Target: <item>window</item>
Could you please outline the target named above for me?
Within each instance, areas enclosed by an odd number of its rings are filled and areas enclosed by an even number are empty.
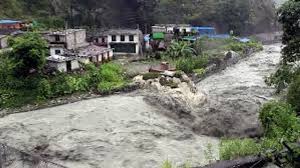
[[[123,35],[121,35],[121,41],[125,41],[125,36]]]
[[[61,54],[61,50],[55,50],[55,54],[57,55]]]
[[[55,35],[55,41],[58,41],[56,42],[60,41],[60,36],[59,35]]]
[[[112,35],[112,41],[116,41],[116,35]]]
[[[132,35],[129,36],[129,41],[134,41],[134,36]]]
[[[102,38],[102,43],[105,43],[105,38]]]
[[[111,48],[113,48],[115,53],[134,53],[138,52],[136,50],[136,44],[130,43],[114,43],[116,44],[111,44]]]

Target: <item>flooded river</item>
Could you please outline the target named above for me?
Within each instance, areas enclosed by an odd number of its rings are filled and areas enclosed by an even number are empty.
[[[265,46],[265,50],[246,59],[218,74],[213,75],[199,83],[196,87],[207,95],[207,103],[192,113],[197,116],[192,128],[163,115],[168,111],[145,102],[144,96],[136,93],[117,95],[84,101],[20,114],[13,114],[0,119],[0,142],[28,152],[41,154],[51,161],[73,168],[159,168],[165,160],[173,161],[177,166],[186,162],[199,166],[208,162],[207,157],[218,158],[218,148],[219,140],[215,136],[255,136],[258,132],[257,111],[262,103],[272,98],[273,89],[265,85],[264,77],[274,71],[280,57],[280,44]],[[208,146],[212,146],[212,156],[205,156]]]
[[[280,60],[281,52],[281,44],[264,45],[264,50],[242,61],[234,66],[228,68],[220,73],[211,76],[197,84],[197,88],[206,94],[208,102],[199,110],[196,112],[199,119],[194,127],[197,132],[201,134],[205,134],[213,136],[256,136],[260,131],[258,127],[258,113],[259,109],[263,103],[273,98],[274,89],[265,84],[265,78],[275,71],[276,67]]]

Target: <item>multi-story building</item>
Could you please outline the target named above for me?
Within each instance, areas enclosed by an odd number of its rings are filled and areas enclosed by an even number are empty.
[[[86,30],[82,29],[66,29],[68,30],[61,31],[49,32],[43,33],[44,38],[48,41],[49,45],[48,44],[50,51],[50,55],[47,59],[50,67],[51,67],[63,72],[70,71],[80,68],[80,63],[78,62],[85,63],[94,63],[98,65],[104,61],[112,59],[113,55],[113,51],[109,48],[101,47],[91,44],[86,41]]]
[[[105,34],[107,34],[107,42],[108,48],[112,48],[114,52],[114,54],[123,55],[138,55],[142,54],[142,44],[143,40],[142,33],[140,30],[134,29],[114,29],[106,32]]]
[[[49,43],[50,53],[52,55],[64,55],[64,51],[65,49],[70,50],[75,50],[78,48],[85,47],[89,45],[90,44],[86,42],[86,30],[84,29],[69,29],[62,31],[58,31],[47,33],[46,32],[45,37]]]

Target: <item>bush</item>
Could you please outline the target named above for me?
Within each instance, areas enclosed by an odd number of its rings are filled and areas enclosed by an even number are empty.
[[[208,58],[205,56],[196,56],[198,57],[182,58],[178,59],[176,62],[176,66],[177,70],[180,70],[186,73],[193,73],[194,68],[195,69],[199,69],[204,68],[207,66],[208,62]]]
[[[101,66],[100,71],[101,81],[97,86],[97,90],[101,92],[108,92],[112,90],[119,89],[125,86],[126,85],[126,81],[124,77],[123,71],[120,65],[111,63],[109,63]]]
[[[158,73],[150,72],[143,75],[143,80],[155,79],[159,77],[161,75]]]
[[[125,82],[113,82],[103,81],[99,83],[97,88],[98,90],[99,91],[103,93],[105,93],[116,90],[123,88],[125,86]]]
[[[42,79],[39,84],[37,88],[38,96],[38,98],[43,100],[51,97],[52,95],[51,85],[50,82],[46,79]]]
[[[203,76],[201,75],[205,74],[205,69],[201,68],[202,69],[196,69],[192,71],[198,76]]]
[[[294,80],[295,81],[291,83],[288,89],[287,99],[288,103],[289,103],[295,108],[297,112],[300,112],[300,75]]]
[[[168,57],[174,59],[181,58],[185,58],[189,57],[194,56],[196,52],[192,47],[191,43],[182,41],[173,41],[170,45],[165,53],[164,52],[165,57]]]
[[[252,139],[230,139],[228,140],[222,140],[220,146],[220,156],[221,160],[230,160],[251,155],[256,155],[260,153],[261,149],[260,145],[257,143]]]
[[[261,122],[264,129],[265,136],[268,138],[273,139],[284,140],[288,142],[294,142],[299,139],[300,135],[300,125],[299,118],[297,118],[296,114],[291,105],[287,104],[288,103],[279,102],[271,101],[273,102],[266,103],[262,108],[260,111],[259,118]]]

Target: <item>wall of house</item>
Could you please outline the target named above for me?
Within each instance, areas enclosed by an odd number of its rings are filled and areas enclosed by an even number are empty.
[[[86,64],[90,63],[90,62],[88,57],[83,57],[78,60],[80,63]]]
[[[113,54],[114,56],[112,49],[111,52],[110,50],[108,54],[110,59],[113,59]]]
[[[130,35],[124,35],[125,37],[125,41],[121,41],[121,35],[116,35],[116,41],[112,41],[112,36],[114,35],[108,35],[108,43],[114,42],[115,43],[139,43],[140,40],[138,35],[137,34],[132,36],[134,36],[134,41],[130,41],[129,38]]]
[[[63,55],[64,53],[64,48],[55,47],[51,47],[50,50],[50,55]],[[56,54],[56,50],[59,50],[60,52],[60,54]]]
[[[180,32],[183,33],[184,31],[183,30],[185,29],[187,33],[188,31],[188,33],[192,32],[192,27],[179,27]]]
[[[48,62],[48,65],[51,67],[56,69],[57,71],[62,72],[67,72],[67,69],[66,62],[50,62],[52,61]]]
[[[129,53],[119,52],[113,51],[115,55],[116,54],[121,55],[132,54],[136,55],[140,53],[140,40],[139,35],[135,34],[137,35],[134,35],[134,40],[132,41],[129,40],[129,35],[125,35],[125,40],[123,41],[121,41],[121,35],[116,35],[116,41],[112,41],[112,36],[114,35],[108,35],[108,48],[112,48],[111,43],[117,43],[122,44],[122,43],[126,44],[130,43],[128,44],[135,44],[136,52],[134,53]]]
[[[9,37],[4,37],[0,39],[0,49],[7,48],[8,46],[8,40],[7,42],[8,38]]]
[[[81,29],[83,30],[78,30],[68,34],[66,36],[67,49],[74,49],[85,46],[87,45],[86,40],[86,30]]]
[[[23,27],[21,23],[15,23],[11,24],[0,24],[0,29],[21,29]]]
[[[76,70],[80,68],[80,65],[78,60],[72,60],[71,62],[71,66],[72,70]]]
[[[54,43],[56,42],[59,43],[65,43],[66,41],[65,36],[63,35],[44,35],[44,37],[45,37],[47,41]],[[59,36],[59,41],[56,41],[56,36]]]

